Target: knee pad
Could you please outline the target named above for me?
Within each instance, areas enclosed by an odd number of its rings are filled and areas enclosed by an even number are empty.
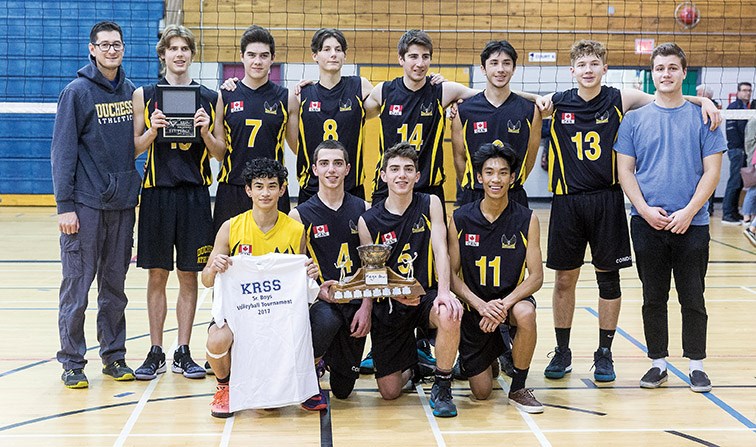
[[[596,272],[596,277],[599,290],[599,297],[608,300],[613,300],[621,297],[620,278],[619,271],[609,271],[605,272],[599,271]]]

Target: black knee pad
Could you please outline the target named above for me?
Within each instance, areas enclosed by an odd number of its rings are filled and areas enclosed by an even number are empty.
[[[329,383],[330,385],[332,394],[339,399],[346,399],[352,393],[356,380],[356,379],[331,370]]]
[[[619,271],[596,271],[596,277],[599,290],[599,297],[608,300],[613,300],[621,297],[620,278]]]

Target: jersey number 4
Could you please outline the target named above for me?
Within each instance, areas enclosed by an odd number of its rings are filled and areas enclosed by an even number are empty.
[[[580,161],[586,158],[591,161],[595,161],[601,156],[600,135],[594,131],[589,131],[584,136],[582,132],[577,132],[575,136],[571,138],[571,141],[575,143],[577,151],[577,156]],[[588,147],[584,147],[584,142],[585,144]]]

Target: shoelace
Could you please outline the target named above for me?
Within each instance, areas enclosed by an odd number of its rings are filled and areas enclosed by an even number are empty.
[[[228,387],[220,387],[214,396],[214,398],[212,404],[213,405],[224,403],[224,400],[227,400],[228,392]]]
[[[451,400],[452,398],[452,394],[451,387],[441,386],[438,387],[438,392],[436,396],[436,402],[441,401]]]

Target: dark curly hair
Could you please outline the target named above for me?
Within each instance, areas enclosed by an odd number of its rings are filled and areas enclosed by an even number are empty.
[[[501,158],[507,161],[511,172],[513,173],[520,167],[520,161],[514,149],[507,143],[500,144],[496,143],[488,143],[480,146],[480,148],[472,155],[472,162],[475,173],[481,173],[485,161],[492,158]]]
[[[242,176],[246,185],[251,186],[254,179],[259,178],[266,178],[264,179],[274,178],[278,180],[279,186],[283,186],[288,176],[288,171],[279,161],[268,158],[257,158],[248,162],[242,173]]]

